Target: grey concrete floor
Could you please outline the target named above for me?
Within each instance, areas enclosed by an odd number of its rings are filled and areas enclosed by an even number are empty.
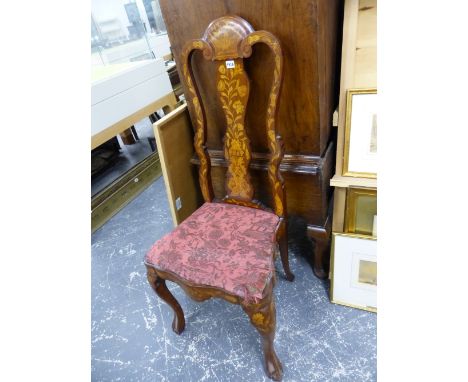
[[[197,381],[270,381],[263,372],[261,343],[259,336],[240,307],[218,299],[197,303],[189,299],[177,285],[168,282],[169,287],[182,306],[186,319],[186,330],[179,336],[171,331],[172,310],[156,296],[147,282],[143,262],[144,255],[154,241],[170,231],[173,227],[163,180],[159,179],[96,232],[92,236],[92,381],[165,381],[170,382]],[[277,311],[276,351],[283,364],[284,374],[283,381],[376,381],[376,314],[330,303],[328,296],[328,281],[322,281],[313,276],[310,266],[300,248],[292,243],[290,247],[291,268],[297,277],[292,284],[284,279],[280,263],[275,264],[279,274],[275,290]]]

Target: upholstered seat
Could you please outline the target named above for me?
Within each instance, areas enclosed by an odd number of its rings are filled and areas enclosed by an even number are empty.
[[[280,219],[274,214],[263,210],[222,203],[205,203],[173,231],[156,242],[146,256],[146,262],[159,270],[171,272],[193,284],[219,288],[245,299],[257,301],[262,298],[265,287],[274,273],[275,230]]]

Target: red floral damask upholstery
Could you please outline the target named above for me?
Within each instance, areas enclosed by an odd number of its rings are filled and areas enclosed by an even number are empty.
[[[222,203],[206,203],[170,233],[155,243],[146,256],[145,261],[157,269],[171,272],[192,283],[219,288],[248,300],[257,300],[262,298],[263,291],[274,272],[275,233],[279,218],[275,214],[257,209]]]

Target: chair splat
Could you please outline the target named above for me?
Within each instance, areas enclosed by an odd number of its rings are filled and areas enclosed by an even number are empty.
[[[226,193],[226,197],[230,199],[238,199],[246,201],[250,201],[253,199],[254,191],[248,170],[251,158],[250,142],[245,131],[245,114],[249,93],[249,81],[245,72],[242,58],[233,60],[219,61],[217,71],[217,90],[226,119],[226,133],[224,139],[224,154],[228,165],[225,184]]]

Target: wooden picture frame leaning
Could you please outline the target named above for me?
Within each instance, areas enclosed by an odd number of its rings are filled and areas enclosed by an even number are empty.
[[[377,154],[377,115],[373,107],[375,102],[375,99],[370,100],[368,110],[366,110],[360,99],[359,109],[353,114],[353,97],[364,95],[377,95],[377,88],[367,88],[365,89],[348,89],[346,97],[345,135],[342,176],[369,178],[377,178],[376,164]],[[359,116],[355,114],[359,112]]]

